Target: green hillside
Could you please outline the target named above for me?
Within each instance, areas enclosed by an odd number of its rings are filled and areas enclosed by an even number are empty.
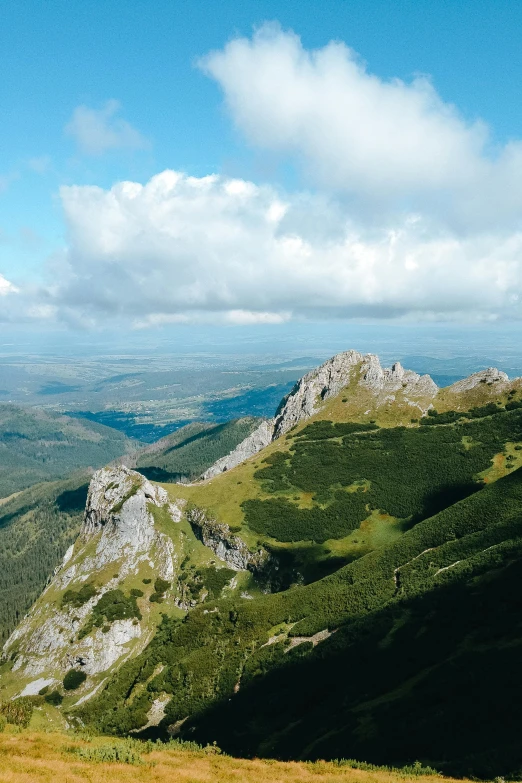
[[[256,428],[261,420],[253,417],[247,417],[219,424],[211,424],[203,422],[195,422],[180,429],[140,452],[136,468],[150,479],[165,482],[176,481],[183,477],[189,480],[195,479],[216,461],[230,452]]]
[[[39,596],[48,578],[62,559],[67,548],[76,538],[83,514],[90,474],[82,472],[67,480],[36,484],[5,499],[0,505],[0,643],[4,642],[27,610]],[[1,406],[3,430],[0,434],[0,441],[8,444],[0,453],[0,486],[4,486],[4,493],[17,489],[27,480],[69,473],[79,464],[88,464],[97,467],[122,453],[131,442],[108,427],[9,406]],[[153,462],[157,459],[164,468],[149,468],[161,472],[169,467],[183,475],[197,474],[228,452],[255,427],[257,419],[242,419],[225,425],[191,424],[159,442],[156,453],[148,450],[139,462]],[[46,448],[45,462],[37,463],[37,455]],[[54,445],[44,439],[56,438]],[[149,470],[139,467],[144,474]],[[31,466],[21,470],[20,465]]]
[[[39,482],[60,479],[79,469],[89,467],[98,468],[133,449],[132,441],[117,431],[105,426],[35,409],[4,404],[0,406],[0,497],[5,497]]]
[[[17,494],[0,505],[0,641],[2,645],[18,622],[42,591],[47,580],[77,536],[83,514],[89,479],[89,474],[83,473],[67,480],[36,485]]]
[[[186,498],[188,511],[195,506],[238,533],[253,551],[261,546],[272,555],[265,575],[252,576],[246,595],[217,600],[211,596],[183,616],[165,603],[163,620],[148,648],[111,675],[100,694],[73,712],[99,731],[124,733],[144,725],[153,699],[170,698],[159,732],[178,723],[183,736],[218,742],[226,750],[237,754],[296,758],[355,757],[381,763],[403,764],[417,758],[450,772],[480,776],[514,775],[522,764],[518,740],[522,719],[518,697],[520,681],[517,665],[522,634],[517,586],[522,548],[522,410],[514,404],[432,417],[434,424],[379,428],[369,424],[314,422],[302,425],[238,468],[198,486],[166,485],[172,498]]]

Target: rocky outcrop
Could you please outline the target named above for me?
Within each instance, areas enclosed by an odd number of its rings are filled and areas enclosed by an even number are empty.
[[[265,420],[256,429],[233,450],[227,455],[216,462],[200,477],[204,480],[209,479],[221,473],[231,469],[257,453],[272,441],[274,428],[274,420]]]
[[[437,385],[429,375],[420,375],[413,371],[404,369],[399,362],[394,363],[391,368],[382,368],[377,356],[370,354],[362,357],[360,368],[360,378],[359,382],[361,386],[369,389],[379,395],[383,393],[391,393],[401,390],[405,395],[413,397],[434,397],[439,390]]]
[[[274,438],[282,435],[302,420],[314,415],[320,408],[323,401],[337,394],[350,382],[352,371],[363,359],[362,355],[356,351],[352,350],[335,355],[322,365],[303,376],[296,384],[290,393],[283,400],[276,414],[274,432]]]
[[[135,575],[143,562],[165,580],[172,581],[177,563],[171,539],[156,529],[150,505],[167,508],[174,520],[179,520],[181,511],[169,503],[167,493],[162,488],[153,486],[140,474],[123,466],[102,469],[95,473],[90,484],[84,520],[79,537],[73,549],[67,552],[63,563],[42,595],[5,644],[4,657],[16,656],[13,669],[21,679],[34,678],[58,682],[69,668],[81,668],[87,675],[95,675],[106,671],[134,651],[136,644],[145,643],[148,637],[146,625],[134,619],[118,619],[103,628],[95,627],[82,638],[78,633],[104,594],[121,586],[126,577]],[[72,606],[62,599],[66,590],[78,591],[87,584],[96,584],[95,593],[81,605]]]
[[[252,553],[242,539],[234,535],[227,524],[221,523],[207,515],[205,511],[197,507],[187,509],[186,516],[197,538],[232,569],[237,571],[248,570],[255,572],[261,572],[269,560],[269,554],[262,548]]]
[[[281,436],[301,421],[317,413],[325,401],[337,395],[341,390],[353,384],[374,393],[376,406],[384,403],[394,392],[401,391],[405,396],[434,398],[438,391],[438,387],[428,375],[421,376],[413,371],[405,370],[398,361],[389,368],[382,368],[378,356],[371,354],[364,355],[352,350],[336,355],[319,367],[305,375],[283,401],[276,415],[274,431],[274,438]],[[356,391],[347,389],[347,395]]]
[[[274,439],[283,435],[297,424],[319,412],[325,401],[335,396],[345,389],[347,394],[356,393],[357,388],[371,392],[374,398],[372,405],[376,407],[394,399],[394,394],[400,390],[408,403],[425,410],[417,404],[422,397],[426,402],[426,409],[439,390],[429,375],[421,375],[403,368],[399,362],[393,364],[391,368],[382,368],[378,356],[371,354],[364,355],[352,349],[336,355],[301,378],[281,403],[274,419],[263,422],[257,429],[228,455],[219,460],[202,475],[203,480],[209,479],[240,464],[257,453]],[[347,389],[351,384],[355,384],[355,389]]]
[[[509,381],[507,374],[495,368],[488,368],[473,374],[466,378],[453,384],[447,388],[447,391],[453,393],[459,393],[470,390],[481,384],[486,384],[488,385],[508,383]]]

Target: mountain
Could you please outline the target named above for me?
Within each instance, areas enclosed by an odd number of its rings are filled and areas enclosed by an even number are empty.
[[[491,368],[444,389],[396,364],[384,370],[376,358],[351,351],[337,356],[303,378],[282,403],[273,421],[264,422],[266,446],[238,464],[193,484],[156,484],[124,466],[101,469],[92,478],[81,533],[54,578],[6,643],[0,679],[0,700],[39,693],[67,715],[67,720],[106,733],[180,736],[218,744],[232,754],[293,758],[356,758],[399,766],[417,758],[444,772],[478,777],[517,776],[522,766],[519,656],[522,639],[519,581],[522,568],[522,384]]]
[[[0,501],[0,628],[0,642],[4,643],[17,624],[41,593],[48,578],[60,564],[68,547],[74,542],[80,529],[92,471],[79,470],[71,478],[36,484]],[[196,476],[206,467],[234,446],[256,426],[258,420],[249,418],[220,425],[194,423],[151,446],[137,452],[129,451],[124,457],[125,463],[132,464],[139,458],[140,470],[147,475],[152,474],[165,480]],[[12,437],[14,422],[22,431],[21,420],[27,436],[34,416],[39,424],[38,434],[42,434],[45,422],[58,423],[65,431],[68,441],[67,450],[75,441],[78,449],[82,448],[81,440],[73,438],[78,434],[77,427],[70,427],[70,421],[64,417],[40,417],[37,412],[16,410],[17,418],[8,420]],[[98,463],[107,459],[114,445],[109,440],[114,433],[108,428],[94,425],[92,432],[101,431],[104,436],[100,449],[109,442],[109,450],[98,457]],[[29,443],[24,441],[26,454],[31,447],[35,452],[39,446],[34,437]],[[127,448],[130,444],[116,432],[115,443],[121,442]],[[55,454],[52,470],[60,470]],[[91,431],[88,425],[80,428],[80,433]],[[19,478],[14,473],[8,477],[14,482]],[[70,467],[66,462],[62,472],[67,473]]]
[[[195,479],[225,454],[233,450],[259,426],[260,420],[253,417],[245,417],[224,423],[212,424],[205,422],[193,422],[140,451],[136,464],[141,473],[150,479],[166,482]]]
[[[92,422],[80,420],[34,408],[26,408],[9,404],[0,404],[0,497],[6,497],[39,482],[61,479],[77,470],[88,467],[97,468],[134,450],[133,442],[115,430]]]
[[[390,368],[382,368],[377,356],[370,354],[364,355],[352,350],[336,355],[322,365],[303,376],[283,399],[273,419],[263,421],[257,430],[227,456],[206,471],[204,477],[209,478],[236,466],[303,421],[312,417],[339,422],[364,422],[369,420],[382,426],[415,423],[432,409],[442,412],[450,410],[468,410],[472,407],[505,397],[507,393],[519,388],[519,384],[508,384],[508,375],[493,368],[478,372],[444,389],[439,389],[430,376],[406,370],[397,362]]]

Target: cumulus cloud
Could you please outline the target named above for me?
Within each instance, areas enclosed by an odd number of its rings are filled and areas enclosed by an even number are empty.
[[[17,293],[18,289],[8,280],[4,276],[0,274],[0,296],[5,296],[11,293]]]
[[[298,36],[272,24],[263,26],[251,39],[239,38],[201,60],[200,67],[218,82],[224,93],[227,106],[237,126],[251,142],[262,147],[295,155],[317,183],[380,205],[424,208],[462,228],[518,218],[522,207],[522,143],[518,140],[492,152],[489,130],[482,121],[465,121],[454,106],[443,101],[428,78],[420,75],[408,83],[398,79],[384,80],[370,73],[357,54],[343,43],[333,42],[315,51],[305,50]]]
[[[385,81],[371,74],[353,51],[337,42],[316,51],[305,51],[298,37],[269,25],[249,39],[237,39],[206,57],[200,66],[221,84],[233,120],[251,142],[295,156],[318,186],[315,190],[286,193],[274,186],[215,175],[195,177],[167,169],[146,183],[120,182],[108,189],[92,186],[64,186],[60,193],[67,230],[67,247],[53,258],[48,270],[50,282],[32,294],[26,310],[31,316],[86,327],[105,326],[117,319],[138,329],[180,323],[216,321],[229,324],[277,324],[292,318],[372,318],[480,320],[522,317],[522,142],[516,141],[494,150],[485,123],[468,121],[441,99],[427,77]],[[99,112],[79,106],[68,129],[90,155],[121,145],[138,146],[142,137],[116,115],[120,107],[112,101]]]
[[[118,149],[139,149],[148,147],[149,143],[144,137],[124,119],[118,116],[122,105],[116,100],[112,99],[106,102],[101,109],[93,109],[81,104],[74,111],[71,119],[65,128],[65,133],[74,139],[82,153],[95,156],[100,155],[109,150]]]
[[[362,225],[337,207],[330,210],[324,196],[309,194],[285,195],[269,186],[218,176],[196,178],[166,170],[144,185],[134,182],[120,182],[110,189],[82,186],[62,187],[61,197],[68,230],[68,249],[53,261],[53,282],[40,292],[40,300],[55,316],[76,325],[93,326],[118,318],[139,327],[210,319],[232,324],[279,323],[293,317],[416,317],[473,318],[520,317],[522,296],[522,232],[488,232],[462,237],[419,215],[406,215],[378,228]],[[316,219],[322,213],[330,213],[329,222]]]

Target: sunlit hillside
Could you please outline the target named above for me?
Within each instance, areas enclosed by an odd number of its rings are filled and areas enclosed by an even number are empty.
[[[421,779],[427,783],[441,779],[419,765],[409,769],[393,771],[362,764],[362,769],[354,768],[354,762],[279,762],[268,759],[242,760],[216,753],[216,747],[198,748],[194,743],[176,744],[164,748],[140,746],[136,743],[106,738],[91,741],[63,733],[0,733],[0,783],[86,783],[180,783],[316,783],[395,783]]]

